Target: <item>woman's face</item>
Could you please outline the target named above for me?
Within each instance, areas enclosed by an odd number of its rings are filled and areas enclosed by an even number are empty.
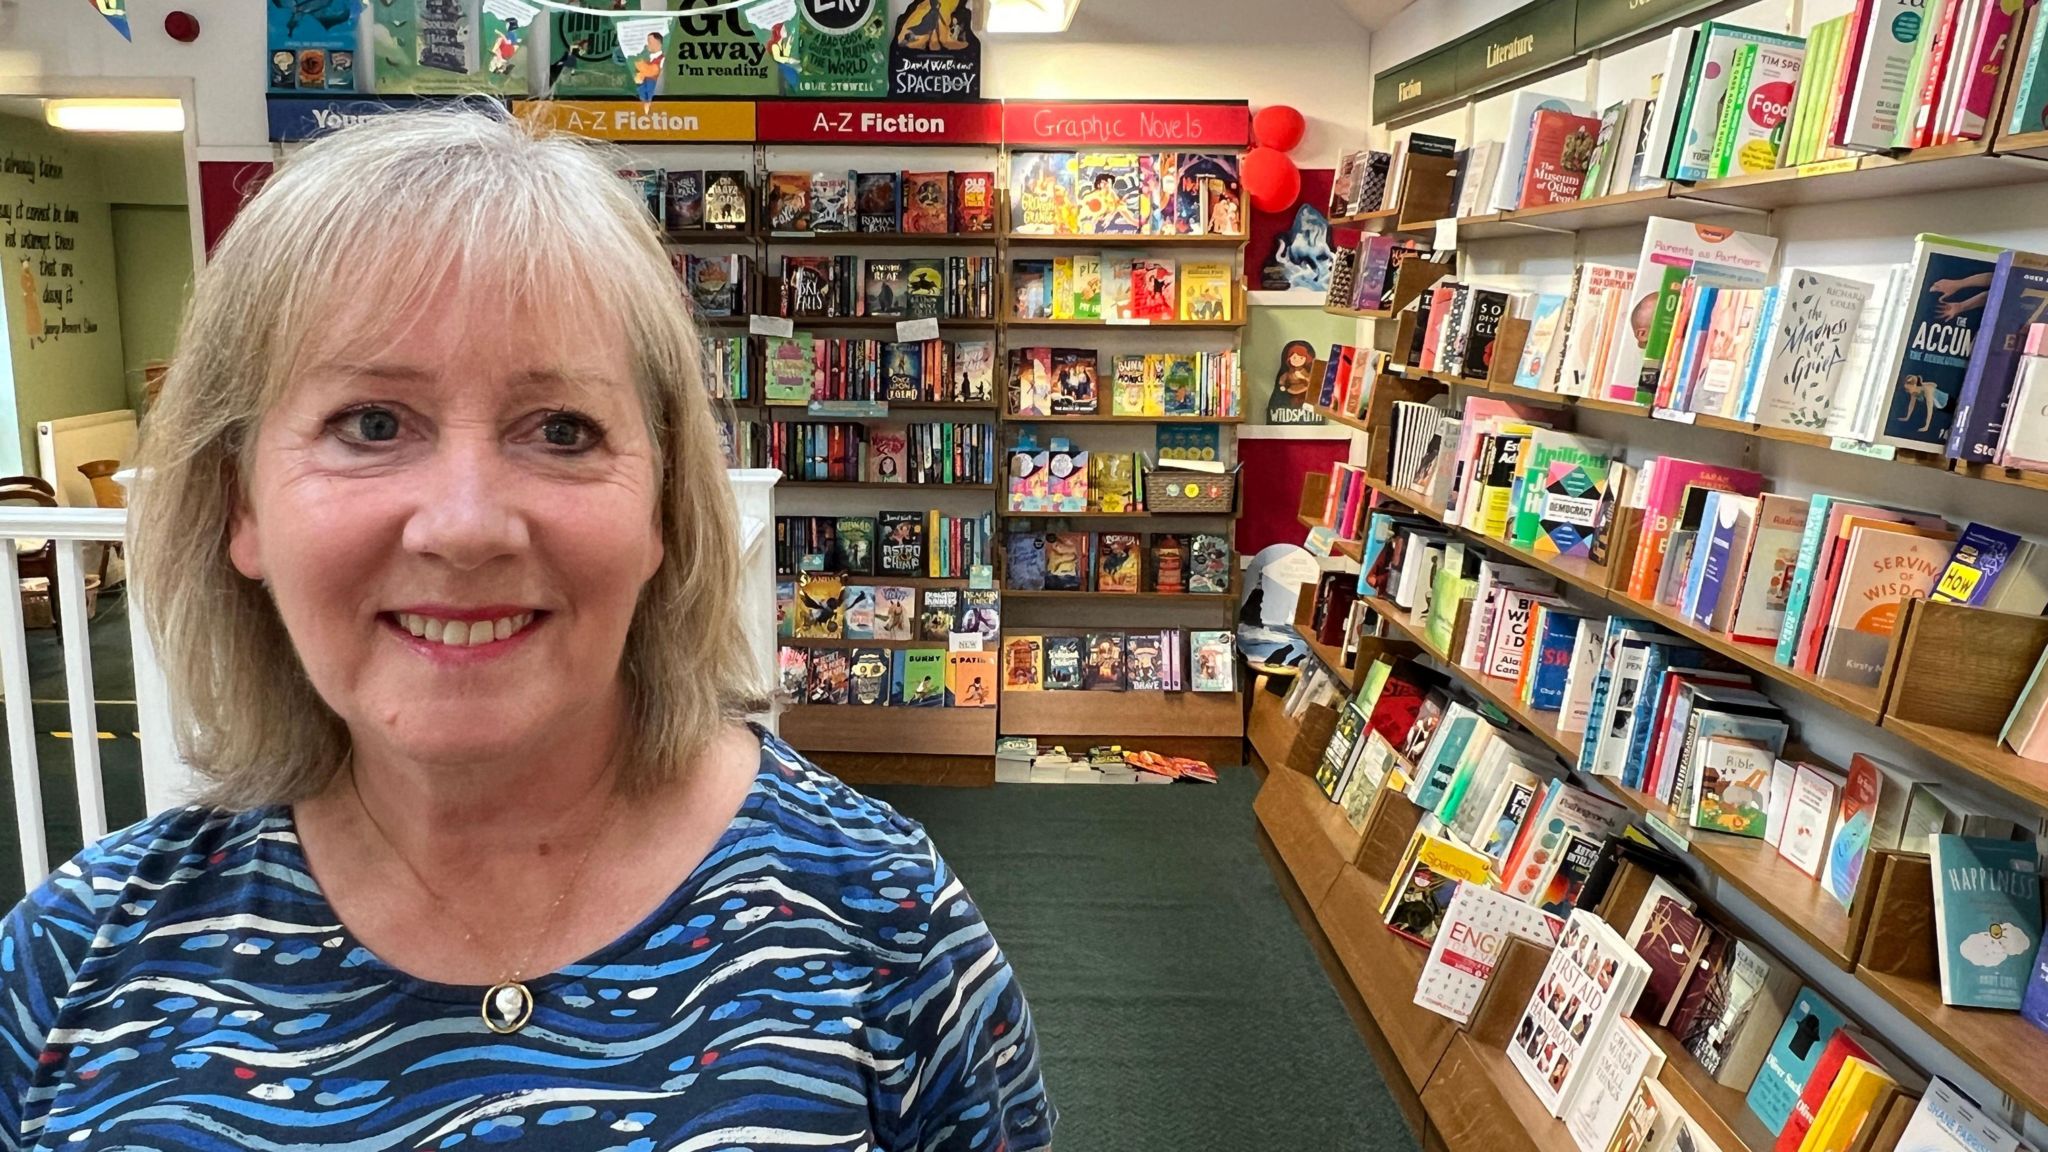
[[[315,688],[347,723],[355,743],[424,762],[453,764],[540,753],[552,742],[608,737],[621,697],[620,659],[640,590],[662,561],[653,448],[631,372],[624,331],[512,305],[504,292],[455,278],[416,316],[394,316],[370,303],[345,308],[311,341],[284,395],[260,424],[230,540],[231,559],[245,576],[265,580]]]

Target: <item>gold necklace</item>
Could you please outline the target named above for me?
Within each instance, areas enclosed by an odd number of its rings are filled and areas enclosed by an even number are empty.
[[[530,1020],[535,1004],[534,994],[524,981],[525,971],[554,925],[562,905],[578,885],[585,866],[622,811],[613,796],[606,801],[607,814],[576,863],[570,878],[549,908],[538,935],[508,976],[486,989],[480,1008],[481,1019],[489,1030],[502,1036],[517,1032]],[[475,931],[449,901],[439,895],[397,847],[394,839],[387,833],[366,804],[352,762],[347,767],[353,793],[365,817],[420,889],[463,928],[465,943],[474,951],[479,943]]]

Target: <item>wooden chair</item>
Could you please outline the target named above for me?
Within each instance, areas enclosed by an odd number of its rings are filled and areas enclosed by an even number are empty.
[[[16,539],[14,543],[20,576],[23,580],[40,576],[46,581],[54,630],[61,639],[62,623],[54,540]],[[53,486],[41,477],[25,476],[0,477],[0,505],[24,505],[59,508]],[[18,587],[10,593],[20,595]]]

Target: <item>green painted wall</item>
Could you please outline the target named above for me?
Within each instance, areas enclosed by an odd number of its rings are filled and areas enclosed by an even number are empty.
[[[188,215],[184,207],[120,204],[112,206],[112,227],[116,258],[126,403],[140,410],[144,384],[143,369],[149,361],[170,359],[194,274]]]
[[[34,120],[0,115],[0,249],[0,292],[4,292],[7,332],[13,382],[12,417],[18,440],[0,447],[0,465],[10,473],[34,470],[34,422],[128,406],[112,218],[93,151]]]

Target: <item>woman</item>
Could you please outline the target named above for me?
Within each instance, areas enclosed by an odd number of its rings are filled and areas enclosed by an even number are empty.
[[[333,135],[290,159],[243,212],[200,277],[170,379],[148,420],[133,553],[139,597],[180,710],[183,752],[213,783],[211,803],[163,814],[87,849],[14,910],[0,939],[6,993],[0,1145],[12,1148],[437,1147],[520,1138],[545,1149],[1027,1149],[1047,1146],[1051,1123],[1026,1002],[974,905],[919,829],[740,721],[759,696],[754,665],[736,629],[736,528],[690,323],[656,232],[604,152],[473,112],[393,115]]]

